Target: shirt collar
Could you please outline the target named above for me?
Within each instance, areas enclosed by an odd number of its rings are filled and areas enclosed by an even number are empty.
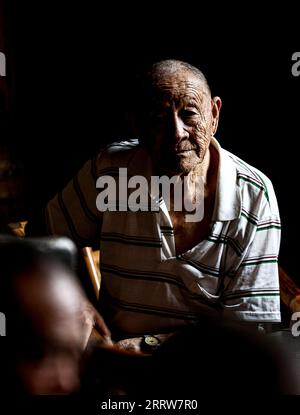
[[[235,164],[227,151],[223,149],[215,138],[212,138],[211,143],[217,151],[219,156],[219,160],[217,184],[214,210],[212,219],[215,221],[227,221],[239,218],[241,211],[241,197],[240,190],[237,184],[237,172]]]

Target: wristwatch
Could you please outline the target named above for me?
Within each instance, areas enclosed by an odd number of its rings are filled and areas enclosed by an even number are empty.
[[[159,346],[161,342],[160,342],[159,338],[154,335],[144,335],[141,341],[140,347],[141,351],[142,351],[146,353],[151,353],[156,350]]]

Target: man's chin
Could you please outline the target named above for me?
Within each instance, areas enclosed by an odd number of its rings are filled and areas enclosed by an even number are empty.
[[[179,158],[178,158],[176,166],[178,173],[185,174],[185,175],[189,173],[196,167],[199,162],[199,159],[194,157],[193,158],[184,156]]]

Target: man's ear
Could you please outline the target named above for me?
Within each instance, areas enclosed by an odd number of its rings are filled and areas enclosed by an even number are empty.
[[[216,96],[211,99],[212,113],[212,131],[213,135],[215,134],[217,130],[220,112],[222,106],[222,102],[220,97]]]

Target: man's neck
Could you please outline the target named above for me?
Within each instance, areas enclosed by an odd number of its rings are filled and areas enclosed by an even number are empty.
[[[193,183],[200,177],[202,178],[204,185],[204,187],[206,187],[208,182],[208,175],[211,159],[211,152],[210,148],[209,148],[204,157],[203,161],[195,166],[195,168],[190,171],[187,176],[188,176],[190,182]]]
[[[203,186],[201,191],[201,195],[198,195],[198,197],[203,197],[205,198],[211,194],[210,184],[211,170],[215,169],[211,165],[212,160],[211,155],[211,148],[209,148],[205,155],[204,160],[200,163],[196,167],[187,174],[187,180],[188,188],[187,186],[188,194],[185,194],[185,197],[189,198],[191,201],[195,201],[198,191],[199,193],[199,188],[197,185],[198,182],[198,185],[201,179]]]

